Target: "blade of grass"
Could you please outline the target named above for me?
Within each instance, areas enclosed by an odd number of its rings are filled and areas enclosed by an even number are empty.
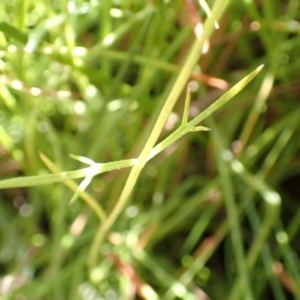
[[[272,226],[276,223],[276,219],[278,216],[281,202],[281,198],[277,192],[272,189],[262,180],[261,180],[247,172],[241,163],[237,161],[233,161],[231,164],[231,168],[244,180],[246,184],[250,186],[260,194],[265,201],[266,207],[264,222],[262,223],[257,236],[255,238],[248,255],[247,260],[247,264],[249,271],[253,268],[255,263],[268,236]],[[241,279],[237,279],[237,281],[231,292],[229,299],[233,299],[235,300],[240,299],[241,293],[245,291],[241,283]]]
[[[274,299],[279,300],[285,300],[286,298],[284,294],[283,289],[278,279],[275,275],[272,269],[275,258],[274,257],[274,253],[266,242],[260,249],[260,254],[266,276],[266,281],[262,278],[260,281],[260,290],[256,288],[256,295],[260,295],[258,294],[262,291],[259,291],[265,289],[267,279],[269,281],[271,290],[272,290]],[[259,215],[254,204],[255,199],[253,199],[253,193],[254,189],[250,190],[250,186],[247,184],[241,188],[241,197],[243,200],[243,202],[247,202],[246,209],[246,213],[248,217],[249,222],[256,237],[260,235],[261,231],[262,225]],[[249,254],[247,262],[249,263],[250,256]],[[253,273],[257,270],[252,270]],[[250,267],[253,268],[253,266]]]
[[[219,131],[214,121],[210,118],[208,122],[212,129],[212,133],[216,146],[217,151],[216,155],[217,165],[219,171],[224,200],[226,208],[230,231],[232,244],[236,261],[236,263],[243,293],[242,297],[247,300],[254,299],[253,294],[252,288],[250,283],[249,272],[245,256],[242,234],[240,229],[240,225],[237,207],[233,191],[233,186],[227,162],[225,160],[226,154],[226,150]],[[230,297],[228,299],[236,299]]]
[[[27,34],[23,32],[17,28],[13,26],[12,25],[2,21],[0,21],[0,31],[4,33],[8,38],[13,38],[20,42],[25,44],[26,43],[28,38]]]

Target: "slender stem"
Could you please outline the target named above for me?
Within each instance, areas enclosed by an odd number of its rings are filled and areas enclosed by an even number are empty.
[[[172,144],[181,137],[185,135],[186,133],[194,131],[195,126],[206,118],[211,115],[230,100],[249,83],[250,83],[263,67],[263,65],[261,65],[248,75],[241,80],[228,91],[224,94],[216,101],[210,106],[196,117],[188,123],[184,124],[184,119],[181,126],[164,140],[152,149],[148,156],[147,161]],[[203,130],[207,130],[207,128],[203,127]],[[186,110],[183,115],[186,116]],[[187,109],[187,104],[184,108]],[[188,97],[186,101],[189,101]]]
[[[137,180],[140,173],[148,159],[149,154],[156,142],[171,111],[172,110],[190,75],[194,67],[201,55],[204,43],[211,35],[214,29],[214,24],[221,16],[226,7],[230,1],[228,0],[217,0],[212,10],[212,16],[205,21],[203,33],[199,39],[195,41],[193,46],[171,91],[152,131],[139,157],[138,162],[131,170],[120,196],[114,208],[104,224],[99,229],[92,245],[89,257],[89,265],[90,269],[96,266],[98,249],[106,234],[124,208]]]
[[[67,181],[68,179],[72,179],[88,177],[93,177],[96,175],[114,170],[132,166],[137,163],[137,159],[128,159],[124,160],[106,163],[96,163],[89,167],[72,171],[61,172],[61,173],[50,174],[31,176],[27,176],[15,178],[5,179],[0,181],[0,189],[20,187],[25,187],[41,185]]]
[[[187,88],[186,98],[185,103],[184,111],[182,119],[182,126],[186,125],[188,122],[189,113],[190,105],[191,92],[191,88],[190,83]]]
[[[97,216],[99,218],[100,222],[104,222],[106,218],[106,214],[100,205],[94,198],[84,191],[80,189],[76,183],[72,180],[66,180],[64,183],[72,190],[81,197]],[[59,168],[45,155],[41,153],[40,152],[40,156],[42,160],[51,172],[60,172]]]

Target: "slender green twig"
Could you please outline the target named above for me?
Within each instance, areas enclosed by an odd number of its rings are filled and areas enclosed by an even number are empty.
[[[188,123],[182,122],[181,126],[174,132],[163,141],[151,150],[146,159],[146,162],[162,151],[181,137],[189,132],[193,132],[196,125],[198,124],[226,103],[241,90],[259,73],[263,66],[259,66],[259,67],[239,82],[204,111]],[[117,204],[105,223],[98,231],[92,246],[89,260],[89,264],[91,268],[95,265],[97,254],[97,250],[106,232],[107,232],[126,203],[124,195],[130,196],[123,192],[117,203]],[[132,173],[134,171],[135,167],[132,169],[131,176],[135,181],[142,167],[140,163],[136,165],[136,173]],[[186,110],[189,106],[185,104]],[[184,115],[186,119],[186,112],[184,112]],[[127,180],[127,189],[129,184]],[[186,101],[189,101],[188,96]],[[131,185],[131,190],[133,187]],[[128,190],[126,193],[130,192]]]
[[[189,113],[190,105],[191,92],[191,88],[190,85],[188,85],[187,90],[185,102],[185,104],[182,120],[181,126],[185,126],[188,122]]]
[[[216,101],[204,111],[188,123],[184,124],[184,120],[181,126],[164,140],[152,149],[147,159],[147,161],[172,144],[181,137],[190,132],[197,131],[198,126],[195,126],[198,124],[209,116],[213,114],[214,112],[225,104],[229,101],[250,82],[260,71],[264,67],[261,65],[231,88],[231,89],[224,94]],[[202,130],[207,130],[207,127],[202,127]],[[184,116],[186,115],[184,112]]]
[[[19,187],[27,187],[48,184],[62,182],[71,179],[90,177],[94,177],[96,175],[114,170],[133,166],[136,162],[136,159],[128,159],[114,162],[104,163],[97,163],[89,167],[72,171],[68,171],[54,174],[48,174],[32,176],[27,176],[15,178],[5,179],[0,181],[0,189],[3,189]]]
[[[205,41],[210,37],[214,29],[215,20],[217,22],[230,1],[217,0],[213,7],[211,17],[207,19],[204,25],[203,32],[200,38],[196,40],[188,56],[166,101],[164,106],[161,111],[156,123],[138,159],[138,163],[132,169],[129,175],[119,198],[114,208],[104,224],[99,229],[92,245],[89,257],[89,266],[91,270],[96,265],[99,246],[108,231],[124,208],[137,180],[139,175],[148,159],[148,157],[158,138],[168,117],[184,87],[195,65],[200,58]]]

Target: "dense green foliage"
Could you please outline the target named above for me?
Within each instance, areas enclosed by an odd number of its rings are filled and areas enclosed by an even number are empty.
[[[277,300],[300,299],[300,211],[299,207],[300,151],[299,66],[300,0],[193,1],[165,0],[142,1],[124,0],[61,1],[3,0],[0,7],[0,299],[46,299],[100,299],[185,299],[273,299]],[[261,63],[265,66],[257,75]],[[201,55],[203,44],[207,51]],[[203,33],[199,29],[203,19]]]

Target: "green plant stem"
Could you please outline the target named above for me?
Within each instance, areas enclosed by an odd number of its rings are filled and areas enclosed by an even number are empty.
[[[193,132],[196,125],[211,115],[217,110],[224,105],[229,101],[250,82],[251,82],[256,75],[260,72],[264,65],[261,65],[231,88],[231,89],[224,94],[216,101],[205,110],[192,120],[186,124],[183,122],[181,126],[163,141],[152,149],[147,159],[147,161],[172,144],[177,140],[189,132]],[[185,112],[184,115],[185,117]]]
[[[66,180],[64,183],[73,191],[77,193],[86,203],[92,209],[102,223],[106,218],[106,214],[102,208],[93,197],[92,197],[86,192],[81,190],[76,183],[72,180]],[[43,161],[48,168],[53,172],[58,172],[60,171],[58,167],[52,162],[51,162],[49,158],[44,155],[44,154],[40,153],[40,156]]]
[[[193,46],[171,91],[152,131],[139,157],[138,162],[132,169],[119,198],[114,208],[104,224],[103,223],[96,234],[89,257],[89,266],[91,270],[96,266],[98,249],[106,234],[122,211],[125,206],[137,180],[139,175],[147,161],[148,156],[155,144],[171,111],[172,110],[190,75],[194,67],[201,55],[204,43],[211,35],[214,29],[215,21],[219,20],[223,12],[230,1],[217,0],[212,10],[212,16],[206,20],[203,30],[203,33],[199,39],[195,41]]]
[[[68,171],[54,174],[50,174],[31,176],[20,177],[16,178],[6,179],[0,181],[0,189],[35,186],[39,185],[55,183],[60,182],[65,182],[66,180],[79,178],[90,177],[94,177],[95,175],[126,167],[130,167],[136,163],[136,159],[128,159],[114,162],[104,163],[97,163],[89,167],[77,170],[72,171]]]

